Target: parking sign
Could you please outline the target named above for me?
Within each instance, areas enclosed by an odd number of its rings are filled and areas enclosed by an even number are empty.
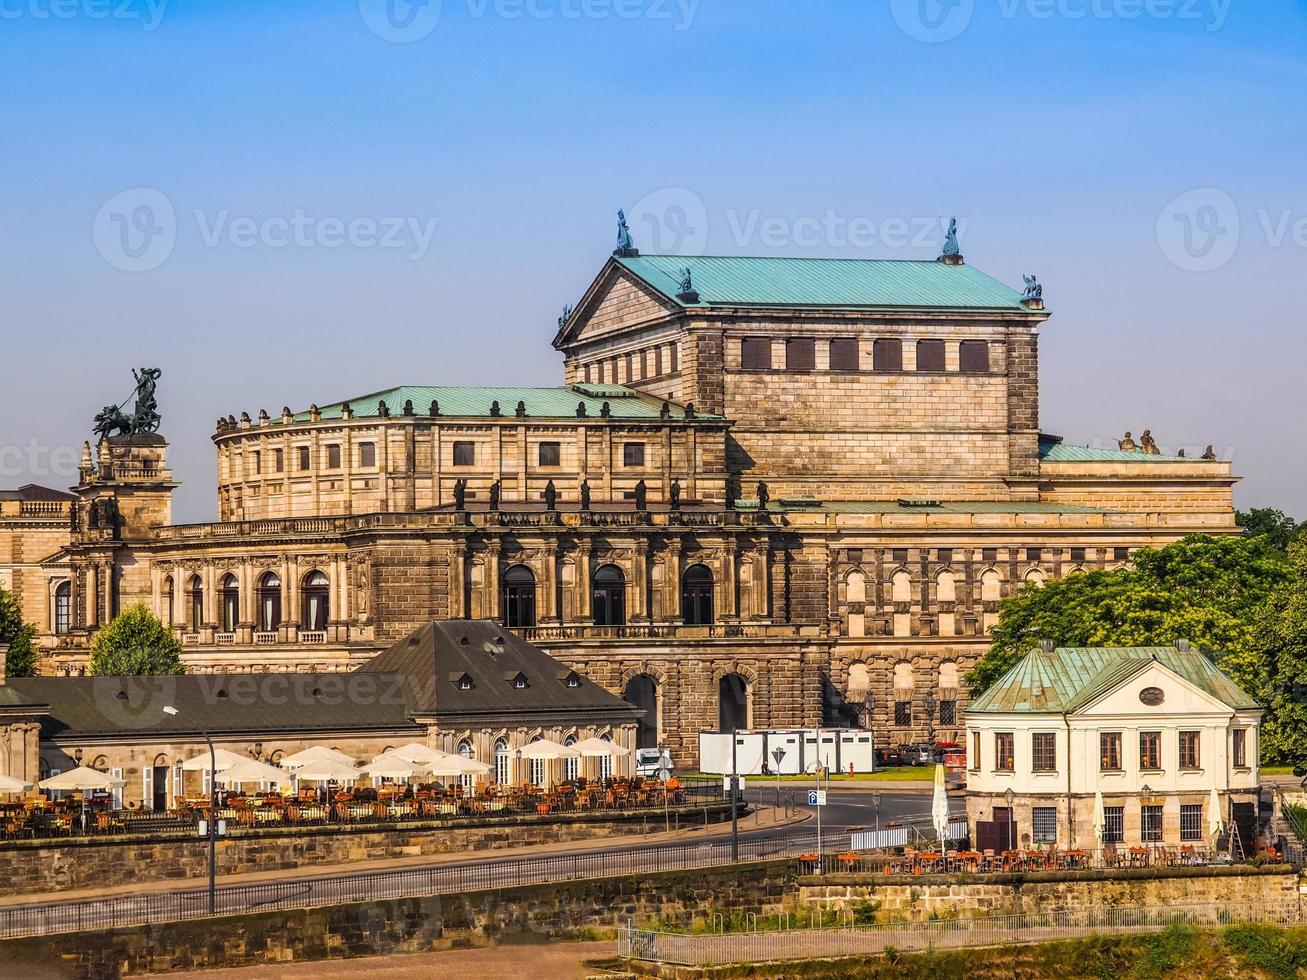
[[[826,806],[826,791],[822,790],[809,790],[807,793],[807,801],[809,806]]]

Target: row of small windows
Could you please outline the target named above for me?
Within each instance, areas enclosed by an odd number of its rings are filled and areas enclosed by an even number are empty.
[[[775,371],[773,339],[765,337],[746,337],[741,339],[741,369],[747,371]],[[852,338],[836,338],[828,342],[830,370],[836,372],[855,372],[863,370],[860,342]],[[809,338],[794,338],[784,341],[784,370],[792,372],[810,372],[816,370],[816,340]],[[898,373],[903,371],[903,340],[882,337],[873,341],[871,370],[878,373]],[[959,343],[959,369],[962,373],[981,374],[990,372],[989,342],[981,340],[966,340]],[[944,372],[946,368],[946,341],[939,339],[923,339],[916,342],[916,372]]]
[[[471,467],[476,465],[476,443],[469,441],[454,441],[452,445],[451,463],[455,467]],[[555,441],[546,441],[538,444],[537,460],[539,466],[545,468],[561,466],[561,444]],[[646,458],[644,442],[627,442],[622,445],[622,459],[624,467],[644,467]]]
[[[536,626],[537,586],[535,575],[526,565],[515,565],[505,571],[502,579],[501,608],[505,625],[510,628],[531,628]],[[626,626],[625,592],[626,584],[624,573],[618,566],[608,564],[597,568],[591,578],[593,623],[602,626]],[[681,609],[683,622],[687,625],[712,625],[714,621],[713,593],[714,579],[712,572],[705,565],[697,564],[687,568],[682,576]]]
[[[1057,844],[1057,807],[1032,807],[1032,843],[1044,845]],[[1142,843],[1160,843],[1164,841],[1163,826],[1164,806],[1144,803],[1140,808],[1140,839]],[[1180,841],[1200,841],[1205,839],[1202,804],[1180,804]],[[1104,821],[1102,839],[1104,844],[1119,844],[1124,842],[1124,806],[1106,806],[1103,811]]]
[[[1031,772],[1053,772],[1057,771],[1056,734],[1052,732],[1034,732],[1031,736]],[[1198,770],[1201,766],[1201,731],[1180,731],[1177,736],[1178,767],[1183,770]],[[1162,769],[1161,754],[1162,733],[1158,731],[1138,732],[1139,770],[1156,771]],[[1122,732],[1102,732],[1100,736],[1100,770],[1106,772],[1122,772]],[[994,737],[995,753],[994,768],[996,772],[1015,772],[1015,734],[1011,732],[995,732]],[[1247,766],[1247,729],[1235,729],[1232,734],[1232,763],[1240,768]],[[980,769],[981,733],[975,731],[972,736],[972,750],[971,769]]]
[[[364,442],[356,445],[356,466],[360,468],[374,468],[377,464],[376,443]],[[331,444],[323,447],[323,462],[326,469],[342,469],[342,447],[338,444]],[[310,446],[299,446],[294,448],[297,471],[305,472],[312,469],[312,451]],[[281,473],[285,471],[285,449],[276,448],[267,452],[270,473]],[[264,471],[264,451],[251,451],[248,456],[250,469],[254,476],[261,475]],[[236,469],[241,468],[239,455],[236,459]]]
[[[330,581],[323,572],[314,569],[303,578],[300,591],[299,629],[311,632],[326,631],[330,610]],[[256,605],[255,629],[259,632],[272,633],[284,623],[282,607],[282,580],[275,572],[267,572],[259,578],[255,589]],[[219,582],[217,594],[219,602],[219,632],[234,633],[240,622],[240,582],[234,574],[227,574]],[[184,596],[187,616],[186,624],[192,632],[198,632],[206,622],[204,586],[200,575],[193,575],[188,581]],[[174,582],[170,577],[164,580],[162,594],[164,622],[174,622]]]
[[[661,346],[629,353],[606,359],[583,364],[582,375],[584,383],[624,383],[661,377],[665,374],[674,374],[679,371],[678,346],[674,343],[665,348]]]
[[[1036,546],[1021,549],[1026,562],[1040,562],[1050,557],[1061,555],[1061,549],[1047,549]],[[894,548],[889,551],[890,560],[895,564],[906,565],[910,560],[910,550],[906,548]],[[934,558],[936,562],[947,565],[954,561],[954,548],[941,548],[934,551]],[[1085,547],[1070,547],[1069,552],[1071,562],[1082,562],[1087,560],[1089,550]],[[981,552],[981,562],[992,563],[999,561],[999,548],[983,548]],[[1130,556],[1130,549],[1126,547],[1115,547],[1111,549],[1112,561],[1128,561]]]

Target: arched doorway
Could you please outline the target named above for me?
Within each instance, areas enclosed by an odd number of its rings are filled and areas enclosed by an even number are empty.
[[[506,571],[503,578],[502,604],[504,623],[508,628],[529,628],[535,626],[535,608],[536,584],[534,575],[530,569],[523,565],[516,565]]]
[[[319,570],[314,570],[305,577],[302,587],[302,606],[301,629],[310,632],[322,632],[326,630],[330,611],[330,582],[327,576]]]
[[[281,608],[281,581],[278,575],[272,572],[267,572],[260,578],[258,588],[258,628],[260,632],[267,633],[275,632],[281,624],[282,615]]]
[[[637,748],[656,748],[659,744],[659,699],[656,679],[649,674],[639,674],[628,681],[623,692],[623,700],[644,712],[637,726]]]
[[[723,676],[719,682],[718,696],[719,700],[719,731],[728,732],[749,728],[749,681],[740,674],[732,672]]]
[[[615,565],[607,564],[596,570],[593,577],[593,616],[595,625],[604,626],[620,626],[626,623],[624,602],[625,590],[625,581],[623,571]]]
[[[695,564],[686,569],[682,577],[681,601],[683,622],[687,625],[711,625],[713,621],[713,588],[714,580],[711,570],[703,564]]]
[[[227,574],[221,581],[219,594],[221,611],[220,632],[230,634],[235,633],[239,618],[239,586],[237,578],[231,574]]]

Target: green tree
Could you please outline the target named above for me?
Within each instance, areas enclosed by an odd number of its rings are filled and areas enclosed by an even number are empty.
[[[1283,551],[1287,549],[1291,541],[1299,535],[1303,526],[1276,508],[1254,508],[1248,511],[1236,511],[1236,523],[1243,528],[1249,537],[1264,536],[1275,547]]]
[[[0,588],[0,646],[9,645],[5,669],[6,675],[14,677],[26,677],[34,675],[36,663],[36,650],[34,642],[37,634],[36,626],[23,622],[21,607],[15,594]]]
[[[1288,560],[1291,577],[1260,610],[1254,628],[1257,645],[1266,653],[1267,684],[1262,703],[1268,708],[1261,734],[1262,762],[1307,764],[1307,537],[1300,537],[1289,545]]]
[[[90,673],[95,676],[133,676],[183,674],[185,669],[180,656],[182,647],[174,634],[142,604],[137,604],[121,613],[97,634],[90,655]]]
[[[1267,655],[1254,634],[1258,610],[1288,576],[1287,559],[1263,537],[1240,538],[1194,535],[1157,550],[1145,549],[1135,554],[1132,568],[1076,574],[1041,586],[1028,585],[1001,604],[999,620],[991,632],[993,645],[966,678],[974,696],[983,692],[1044,638],[1062,646],[1120,646],[1165,645],[1185,637],[1202,649],[1218,654],[1220,666],[1254,697],[1264,697],[1267,678]]]

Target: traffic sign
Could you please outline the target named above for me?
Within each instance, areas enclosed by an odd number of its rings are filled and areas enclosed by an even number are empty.
[[[807,793],[807,801],[809,806],[826,806],[826,791],[822,790],[809,790]]]

